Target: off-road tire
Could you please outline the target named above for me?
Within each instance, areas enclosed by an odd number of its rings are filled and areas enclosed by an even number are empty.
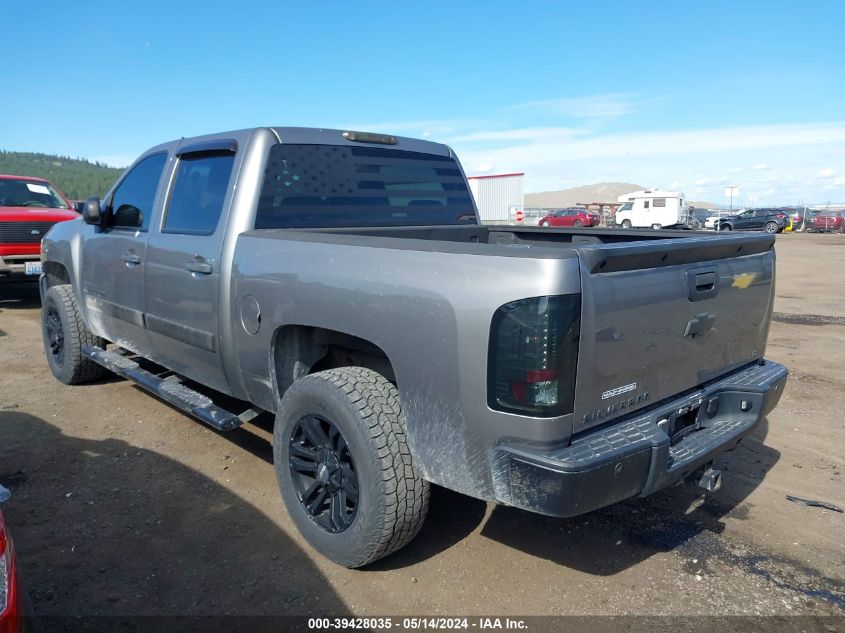
[[[284,395],[275,421],[274,436],[274,463],[282,498],[293,521],[306,540],[320,553],[342,566],[353,568],[365,566],[404,547],[417,535],[427,514],[430,490],[428,482],[422,479],[413,464],[406,440],[404,420],[396,387],[376,371],[358,367],[344,367],[314,373],[295,382]],[[299,422],[308,416],[317,416],[330,422],[339,430],[346,442],[355,468],[359,493],[356,513],[350,525],[342,531],[330,532],[319,525],[306,510],[296,491],[289,461],[291,438]]]
[[[82,355],[82,346],[105,348],[105,341],[88,330],[77,308],[71,285],[63,284],[50,287],[45,294],[42,307],[42,339],[48,364],[54,376],[61,382],[68,385],[82,384],[100,379],[106,371],[103,367]],[[54,325],[57,318],[61,331],[63,353],[59,354],[53,352],[48,331],[48,322],[52,317]]]

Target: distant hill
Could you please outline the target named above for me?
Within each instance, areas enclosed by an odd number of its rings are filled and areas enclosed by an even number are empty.
[[[71,199],[78,200],[93,196],[103,196],[124,170],[83,159],[74,159],[67,157],[48,154],[0,151],[0,174],[40,177],[50,181]]]
[[[580,203],[605,202],[616,202],[619,196],[631,192],[646,189],[642,185],[630,183],[609,182],[581,186],[568,189],[525,194],[524,199],[525,207],[557,208],[574,206]],[[709,202],[692,202],[688,203],[694,207],[709,208],[715,208],[720,206]]]
[[[602,202],[616,202],[618,197],[623,194],[644,189],[640,184],[612,182],[587,185],[561,190],[525,194],[525,207],[542,207],[546,208],[569,207],[574,206],[579,203]]]

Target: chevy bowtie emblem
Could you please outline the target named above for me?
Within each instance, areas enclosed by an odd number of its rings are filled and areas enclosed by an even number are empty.
[[[688,322],[684,332],[684,337],[690,336],[693,338],[709,330],[713,327],[717,315],[710,313],[700,313]]]

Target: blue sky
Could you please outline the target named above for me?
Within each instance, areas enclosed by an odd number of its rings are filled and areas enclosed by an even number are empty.
[[[841,2],[468,2],[163,2],[113,3],[0,0],[3,18],[5,98],[0,103],[0,149],[51,152],[124,165],[149,146],[177,137],[261,125],[297,125],[361,129],[424,137],[453,145],[469,174],[525,171],[528,192],[606,181],[622,181],[684,190],[690,198],[724,202],[724,185],[738,184],[745,204],[845,201],[845,3]]]

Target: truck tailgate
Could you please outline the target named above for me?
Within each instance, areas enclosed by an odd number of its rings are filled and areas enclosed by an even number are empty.
[[[631,243],[585,245],[576,247],[580,262],[582,290],[582,325],[574,407],[573,433],[589,428],[695,387],[746,364],[763,358],[772,304],[774,284],[774,237],[769,235],[734,235],[719,237],[705,235]]]

